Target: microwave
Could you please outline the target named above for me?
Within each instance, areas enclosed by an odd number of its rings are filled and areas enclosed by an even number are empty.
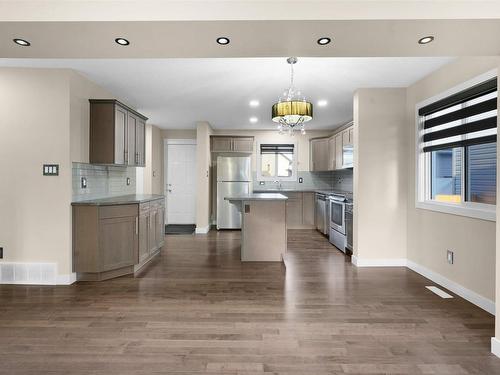
[[[353,168],[353,145],[344,145],[342,151],[343,155],[342,160],[343,161],[342,168]]]

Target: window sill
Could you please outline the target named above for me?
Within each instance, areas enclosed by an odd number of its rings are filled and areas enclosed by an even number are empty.
[[[452,204],[433,202],[435,201],[416,201],[416,208],[450,214],[462,216],[490,221],[496,221],[496,207],[492,205],[492,208],[475,206],[468,206]]]

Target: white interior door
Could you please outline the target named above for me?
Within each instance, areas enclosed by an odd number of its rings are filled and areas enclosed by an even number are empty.
[[[196,140],[166,140],[165,164],[166,168],[165,194],[166,198],[167,224],[195,224],[196,220]]]

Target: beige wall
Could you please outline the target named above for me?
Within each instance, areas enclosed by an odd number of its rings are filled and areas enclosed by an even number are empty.
[[[99,86],[73,71],[68,71],[70,86],[70,141],[71,161],[76,162],[89,163],[89,125],[90,107],[89,98],[107,99],[114,98],[113,95]]]
[[[407,150],[405,115],[406,93],[405,89],[382,89],[359,89],[354,96],[354,135],[355,139],[354,176],[354,254],[360,261],[378,259],[406,259],[406,222],[407,176],[406,150]]]
[[[211,209],[210,196],[210,167],[211,163],[210,144],[210,137],[213,133],[213,130],[208,122],[201,122],[197,124],[197,146],[196,150],[197,154],[197,190],[196,213],[196,224],[197,230],[203,230],[210,226],[210,215]]]
[[[0,187],[0,238],[4,251],[4,259],[0,261],[21,262],[41,262],[58,263],[58,275],[67,275],[71,273],[71,200],[72,196],[70,146],[70,95],[69,72],[64,70],[28,69],[11,69],[1,68],[0,73],[0,111],[2,118],[0,125],[0,168],[2,172]],[[42,167],[43,163],[56,163],[60,165],[59,177],[42,177]]]
[[[490,300],[495,301],[495,223],[488,221],[415,208],[415,105],[423,100],[434,96],[490,70],[498,67],[500,59],[496,58],[481,58],[463,58],[455,61],[411,86],[407,89],[407,128],[408,148],[407,154],[408,182],[408,259],[437,273]],[[454,251],[455,261],[453,265],[447,264],[446,253],[448,249]]]
[[[312,138],[326,136],[333,134],[334,131],[330,130],[311,130],[307,131],[306,135],[297,135],[295,136],[281,135],[275,130],[247,131],[244,130],[240,131],[215,130],[213,135],[227,135],[250,136],[255,137],[255,146],[256,148],[258,143],[270,143],[277,142],[281,143],[288,142],[297,142],[298,156],[298,166],[297,164],[298,171],[309,171],[309,140]],[[256,154],[255,148],[252,157],[252,171],[256,172]]]

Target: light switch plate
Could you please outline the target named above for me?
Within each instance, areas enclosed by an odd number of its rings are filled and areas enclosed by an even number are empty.
[[[43,175],[46,176],[58,176],[59,174],[59,165],[57,164],[44,164],[43,167]]]
[[[299,183],[303,183],[303,178],[301,177],[299,177],[298,181]]]
[[[265,185],[265,182],[263,181],[259,181],[259,185]]]
[[[130,179],[128,176],[126,179],[126,185],[129,186],[130,184]]]
[[[85,177],[81,177],[81,187],[82,189],[86,189],[87,187],[87,178]]]
[[[447,260],[449,264],[454,264],[454,253],[453,251],[447,250]]]

